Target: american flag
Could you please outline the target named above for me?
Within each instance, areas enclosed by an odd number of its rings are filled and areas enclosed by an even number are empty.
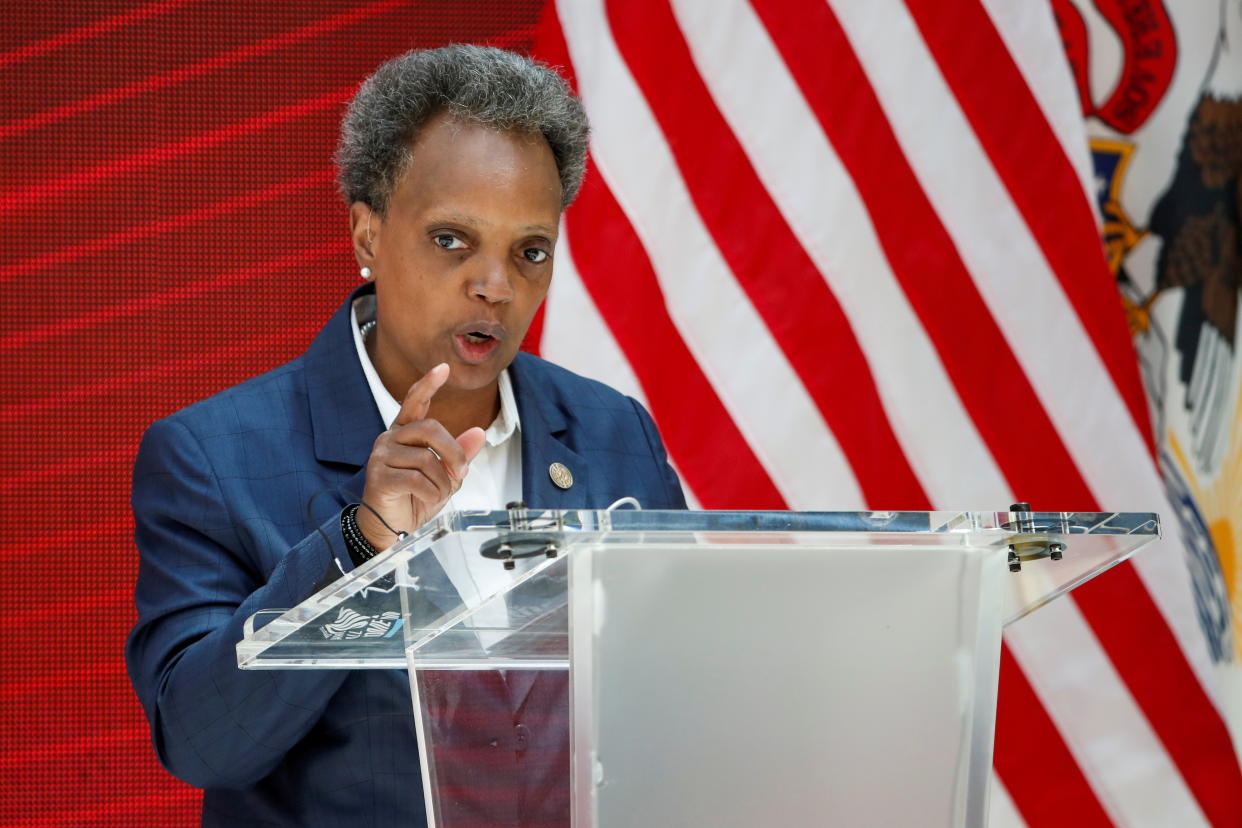
[[[651,408],[691,499],[704,508],[881,509],[1001,509],[1020,498],[1040,510],[1156,511],[1165,514],[1165,542],[1005,630],[991,808],[994,825],[1242,825],[1242,773],[1221,712],[1174,521],[1157,470],[1147,404],[1117,290],[1103,256],[1086,138],[1075,88],[1048,3],[997,0],[564,0],[548,10],[535,55],[571,74],[592,121],[591,174],[566,220],[553,284],[535,343],[544,356],[633,393]]]

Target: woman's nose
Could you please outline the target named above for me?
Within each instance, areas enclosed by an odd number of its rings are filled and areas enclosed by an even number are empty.
[[[513,291],[508,262],[490,258],[478,262],[481,266],[479,271],[472,275],[469,285],[470,294],[491,303],[501,303],[511,301],[513,297]]]

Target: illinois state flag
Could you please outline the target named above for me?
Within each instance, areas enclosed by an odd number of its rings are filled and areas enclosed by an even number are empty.
[[[1106,0],[1059,1],[1053,6],[1072,66],[1086,122],[1097,186],[1096,198],[1104,223],[1108,262],[1122,292],[1152,408],[1161,469],[1170,496],[1171,518],[1179,522],[1191,572],[1197,613],[1223,688],[1221,700],[1237,741],[1242,729],[1242,459],[1242,361],[1237,348],[1242,259],[1242,5],[1237,2],[1120,4]]]
[[[545,356],[638,396],[652,409],[693,502],[705,508],[879,509],[1002,509],[1021,499],[1041,510],[1159,511],[1167,540],[1006,630],[991,812],[994,825],[1242,825],[1242,773],[1227,729],[1184,550],[1183,525],[1166,498],[1152,422],[1123,306],[1101,244],[1096,181],[1073,74],[1049,3],[994,0],[566,0],[549,7],[536,55],[572,75],[593,123],[592,174],[566,218],[556,276],[536,341]]]

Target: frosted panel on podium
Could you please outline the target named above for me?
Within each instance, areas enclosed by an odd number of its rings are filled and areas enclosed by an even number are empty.
[[[575,789],[594,793],[579,800],[576,825],[979,825],[990,760],[999,651],[1001,600],[994,586],[1006,575],[1004,558],[973,548],[948,548],[933,556],[917,544],[840,548],[829,554],[774,538],[770,544],[705,543],[674,553],[646,546],[600,545],[571,559],[575,670],[591,669],[590,681],[576,681]]]

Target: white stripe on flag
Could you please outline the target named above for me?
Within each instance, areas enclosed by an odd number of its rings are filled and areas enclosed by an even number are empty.
[[[1071,72],[1052,13],[1050,2],[1032,2],[1015,3],[1011,0],[980,0],[1022,75],[1063,150],[1071,162],[1094,212],[1099,220],[1094,172],[1083,127],[1080,104]]]
[[[567,229],[563,222],[554,260],[554,273],[545,303],[545,313],[540,345],[541,354],[549,360],[572,371],[605,383],[617,390],[637,399],[650,409],[640,383],[628,361],[583,283],[573,260]]]
[[[615,389],[636,399],[650,410],[650,406],[638,379],[582,281],[572,257],[568,231],[562,222],[555,259],[555,271],[545,303],[544,322],[539,349],[544,357],[572,371],[606,383]],[[679,473],[689,509],[701,509],[699,500]],[[670,456],[670,464],[677,470],[676,458]]]
[[[952,95],[905,7],[896,0],[876,0],[864,9],[844,2],[837,14],[870,78],[906,157],[954,242],[979,291],[1095,499],[1105,508],[1133,511],[1153,511],[1172,517],[1145,443],[1091,341]],[[1202,632],[1195,621],[1188,573],[1163,564],[1150,553],[1139,553],[1134,562],[1201,683],[1211,695],[1215,683]],[[923,63],[922,72],[895,66],[889,57],[894,49]],[[1167,536],[1176,536],[1178,529],[1170,518],[1164,525]],[[1147,577],[1150,568],[1159,569],[1164,579]]]
[[[838,509],[865,508],[863,497],[837,442],[794,371],[726,265],[699,217],[660,129],[618,51],[601,3],[561,2],[558,7],[584,105],[593,124],[592,150],[598,171],[629,218],[654,267],[672,319],[721,400],[791,509],[831,503]]]
[[[1218,711],[1223,711],[1218,675],[1211,661],[1205,635],[1197,620],[1197,609],[1194,603],[1192,584],[1185,558],[1186,550],[1179,522],[1160,485],[1153,482],[1150,493],[1136,499],[1137,505],[1126,509],[1157,512],[1161,517],[1162,538],[1138,553],[1131,559],[1136,572],[1162,614],[1209,699]]]
[[[730,127],[747,152],[754,169],[841,304],[864,353],[898,441],[935,508],[985,507],[1006,501],[1008,487],[962,405],[937,354],[891,270],[859,194],[798,89],[761,22],[747,3],[737,0],[710,5],[692,0],[678,0],[673,6],[699,72]]]
[[[1026,822],[1021,816],[1008,792],[997,773],[992,770],[989,797],[988,820],[987,824],[988,828],[1027,828]]]
[[[1071,596],[1063,596],[1005,629],[1005,640],[1044,707],[1058,727],[1076,761],[1113,821],[1126,826],[1178,826],[1182,828],[1206,824],[1206,819],[1154,731],[1117,674],[1111,661],[1087,626]]]
[[[875,0],[865,8],[841,2],[838,16],[871,80],[895,134],[920,183],[957,248],[977,288],[1069,452],[1097,500],[1113,501],[1125,498],[1135,474],[1153,475],[1145,446],[1098,355],[1041,252],[992,167],[903,4],[894,0]],[[895,50],[917,64],[895,67],[890,57]]]

